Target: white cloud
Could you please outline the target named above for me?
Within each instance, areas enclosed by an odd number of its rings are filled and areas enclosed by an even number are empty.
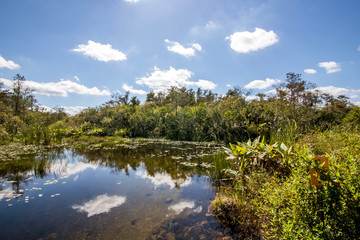
[[[167,49],[170,51],[177,53],[186,57],[194,56],[195,55],[195,51],[201,51],[201,45],[197,43],[192,44],[191,47],[187,48],[186,48],[179,43],[174,41],[171,41],[167,39],[165,39],[165,42],[168,44]]]
[[[65,111],[64,112],[72,116],[75,115],[83,110],[87,108],[88,107],[80,106],[58,106],[56,107],[61,108]],[[39,107],[43,110],[41,111],[50,112],[54,112],[54,109],[50,107],[42,105]]]
[[[251,82],[244,86],[244,88],[249,89],[264,89],[268,88],[273,85],[281,82],[281,80],[275,79],[266,78],[265,80],[255,80]]]
[[[329,86],[324,86],[320,87],[316,87],[318,88],[308,90],[308,91],[315,92],[326,93],[336,97],[340,95],[344,95],[350,98],[350,101],[355,104],[357,104],[357,102],[359,100],[360,89],[350,89],[341,87]],[[277,93],[276,89],[272,89],[272,90],[266,92],[266,94],[272,95],[276,95]]]
[[[132,3],[136,3],[140,1],[138,0],[123,0],[126,2]]]
[[[311,90],[313,91],[318,90],[318,91],[332,95],[335,97],[336,97],[340,95],[344,95],[350,98],[350,102],[351,102],[356,105],[359,105],[359,100],[360,89],[349,89],[340,87],[330,86],[322,86],[324,87],[319,87],[315,89]]]
[[[340,71],[341,71],[341,69],[340,64],[333,61],[329,61],[331,62],[322,62],[318,63],[318,66],[324,68],[325,68],[325,69],[328,74],[333,73]]]
[[[193,46],[192,47],[197,50],[200,51],[202,50],[202,48],[200,44],[196,43],[195,43],[191,45]]]
[[[75,75],[74,78],[78,83],[80,81],[79,77]]]
[[[268,91],[267,90],[266,94],[274,95],[277,94],[277,90],[275,89],[273,89]]]
[[[126,84],[123,84],[122,87],[125,91],[127,91],[133,94],[144,95],[146,94],[146,92],[142,90],[137,90],[132,88],[134,87]]]
[[[183,187],[187,186],[191,184],[191,179],[179,179],[173,180],[169,174],[165,173],[156,173],[155,176],[152,176],[148,174],[144,171],[138,171],[137,170],[136,175],[144,179],[146,179],[150,180],[152,184],[153,184],[157,187],[163,185],[168,185],[171,189],[177,187],[175,186]]]
[[[168,209],[173,211],[176,213],[174,214],[179,214],[185,210],[187,208],[192,209],[196,206],[195,205],[194,201],[183,201],[181,202],[180,202],[176,204],[169,206]]]
[[[189,80],[193,74],[192,72],[186,69],[175,69],[171,66],[169,70],[161,70],[154,66],[154,70],[149,76],[140,78],[135,82],[138,84],[147,86],[154,90],[154,92],[167,91],[173,86],[177,87],[184,86],[196,86],[205,89],[211,90],[215,88],[216,84],[210,81],[206,80],[201,80],[201,79],[196,82]]]
[[[12,70],[17,69],[21,68],[19,67],[21,66],[17,64],[10,60],[5,60],[0,54],[0,68],[7,68]]]
[[[76,205],[72,206],[72,208],[77,210],[80,212],[87,212],[87,216],[90,217],[97,214],[106,213],[110,212],[111,209],[119,206],[125,203],[127,197],[114,195],[115,196],[109,196],[106,194],[102,195],[99,195],[94,199],[84,203],[81,205]]]
[[[249,95],[251,96],[245,96],[245,99],[248,101],[257,100],[261,99],[257,96]]]
[[[89,40],[87,45],[83,44],[78,45],[78,48],[71,50],[75,52],[80,52],[87,56],[89,56],[99,61],[105,61],[103,62],[114,61],[119,61],[126,60],[127,58],[125,54],[117,50],[112,48],[112,45],[108,44],[103,44],[95,42],[91,40]]]
[[[80,106],[59,106],[65,110],[63,111],[72,116],[75,115],[83,110],[87,108],[88,107]]]
[[[209,90],[213,90],[216,86],[216,84],[208,80],[199,79],[197,82],[192,82],[190,81],[186,82],[186,85],[193,85],[203,89]]]
[[[313,90],[318,90],[322,92],[327,93],[331,95],[337,96],[340,95],[347,95],[353,93],[351,92],[356,92],[356,90],[351,90],[344,88],[332,86],[326,86],[322,87],[319,87]]]
[[[308,74],[315,74],[318,72],[314,69],[304,69],[304,72]]]
[[[278,36],[271,30],[272,31],[267,31],[263,29],[259,28],[255,28],[254,32],[243,31],[245,32],[236,32],[233,34],[225,38],[230,40],[230,47],[235,51],[239,53],[248,53],[250,52],[259,50],[272,45],[278,42],[279,40]]]
[[[226,84],[226,88],[227,87],[231,88],[233,86],[229,84]]]
[[[82,95],[90,95],[105,96],[109,96],[112,94],[107,90],[100,90],[96,87],[89,88],[81,84],[68,80],[61,79],[59,82],[52,82],[42,83],[31,81],[27,81],[29,80],[24,81],[24,86],[32,89],[34,94],[37,94],[51,96],[58,96],[67,97],[69,93],[76,93]],[[4,82],[4,85],[10,88],[13,86],[13,81],[8,79],[0,78],[0,82]]]

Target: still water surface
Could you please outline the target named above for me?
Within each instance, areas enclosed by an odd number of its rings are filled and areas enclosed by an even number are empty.
[[[221,156],[218,146],[211,144],[195,144],[191,143],[159,141],[122,145],[115,145],[105,148],[72,149],[60,148],[48,150],[13,161],[0,163],[0,221],[1,239],[216,239],[224,236],[222,229],[208,211],[208,207],[214,196],[214,191],[210,177],[213,170],[212,161]]]

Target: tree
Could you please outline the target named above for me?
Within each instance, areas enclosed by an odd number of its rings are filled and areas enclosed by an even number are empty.
[[[33,108],[36,101],[35,97],[32,94],[33,90],[27,87],[25,87],[24,82],[26,81],[25,77],[20,75],[21,74],[16,74],[14,78],[13,88],[12,90],[13,92],[11,96],[14,115],[22,117],[23,119],[25,118],[25,114],[28,109],[29,108]]]
[[[301,78],[301,74],[296,74],[291,72],[286,74],[286,78],[285,83],[280,84],[276,86],[277,94],[279,99],[287,102],[293,105],[303,105],[301,106],[312,105],[318,103],[318,99],[315,95],[317,94],[308,90],[315,88],[315,84],[306,81]]]
[[[128,105],[132,106],[136,106],[140,105],[140,100],[135,96],[133,96],[130,100],[130,104]]]

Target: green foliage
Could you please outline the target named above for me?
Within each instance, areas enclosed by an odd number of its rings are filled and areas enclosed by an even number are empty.
[[[230,156],[229,165],[223,170],[228,177],[221,176],[220,184],[222,193],[217,196],[212,206],[214,214],[225,224],[238,226],[239,237],[246,238],[286,239],[360,239],[360,169],[359,161],[360,157],[359,132],[353,129],[339,128],[320,133],[314,133],[301,139],[292,149],[284,144],[266,144],[258,138],[254,140],[233,145],[227,151]],[[328,156],[330,164],[330,171],[324,171],[321,165],[314,161],[314,153]],[[314,168],[320,175],[319,180],[322,186],[314,186],[310,184],[309,168]],[[269,168],[265,164],[267,158],[281,166],[285,166],[287,171],[283,171],[284,168]],[[229,210],[230,203],[236,203],[236,207]]]
[[[184,87],[173,87],[167,91],[158,93],[150,92],[144,104],[140,104],[139,99],[130,96],[129,91],[125,95],[114,94],[108,102],[98,107],[86,109],[72,117],[67,117],[61,108],[57,108],[51,113],[40,111],[31,90],[24,87],[25,78],[19,74],[14,77],[15,83],[11,92],[0,87],[0,127],[5,130],[7,134],[2,134],[5,143],[9,137],[11,141],[40,144],[54,142],[58,143],[62,142],[64,137],[97,136],[117,136],[155,138],[164,138],[172,140],[229,142],[241,142],[263,136],[266,143],[282,142],[287,145],[293,145],[301,136],[306,135],[314,130],[323,131],[345,123],[352,126],[358,125],[359,119],[358,108],[349,103],[347,98],[343,96],[334,97],[314,91],[307,91],[315,86],[302,79],[300,74],[287,73],[285,83],[276,87],[277,92],[275,96],[266,97],[263,93],[258,93],[259,100],[247,101],[246,97],[251,93],[238,87],[229,90],[226,95],[220,97],[211,91],[199,89],[195,91]]]
[[[245,143],[239,143],[235,146],[230,143],[231,153],[235,158],[234,165],[238,168],[241,173],[245,174],[250,171],[262,168],[267,170],[269,172],[276,172],[284,174],[289,171],[292,163],[292,158],[294,154],[291,147],[287,147],[284,143],[278,144],[279,143],[270,144],[266,144],[263,137],[261,141],[259,136],[253,141],[249,140]]]

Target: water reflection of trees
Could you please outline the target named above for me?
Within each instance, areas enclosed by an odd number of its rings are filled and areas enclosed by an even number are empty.
[[[219,150],[215,145],[207,146],[203,144],[185,143],[181,142],[169,143],[166,142],[162,143],[156,142],[152,143],[142,144],[129,147],[125,147],[112,149],[96,149],[90,150],[78,149],[74,151],[80,155],[85,156],[88,161],[112,168],[114,173],[124,171],[126,175],[129,175],[129,168],[135,170],[142,165],[144,165],[148,175],[154,178],[156,174],[169,174],[174,182],[176,187],[179,187],[178,183],[180,179],[184,180],[195,175],[201,176],[208,175],[207,169],[200,167],[192,167],[186,166],[180,163],[190,161],[196,163],[207,162],[212,161],[213,154]]]
[[[64,149],[56,148],[49,150],[40,152],[36,154],[31,154],[25,155],[15,160],[7,161],[0,162],[0,177],[12,182],[13,188],[17,194],[19,192],[21,183],[27,183],[34,180],[33,178],[29,179],[29,176],[34,176],[38,178],[43,178],[50,173],[51,166],[51,162],[58,159],[64,158]]]
[[[135,170],[143,164],[149,176],[153,177],[157,174],[168,174],[174,182],[176,187],[180,179],[184,180],[195,175],[208,175],[207,169],[200,167],[191,167],[181,164],[181,162],[191,161],[196,163],[207,162],[211,161],[211,154],[219,150],[214,145],[208,146],[201,144],[156,142],[151,143],[132,145],[127,145],[110,149],[104,149],[94,148],[69,150],[57,148],[35,154],[24,156],[17,160],[9,161],[0,163],[0,177],[5,178],[9,181],[13,181],[13,189],[18,192],[21,183],[26,183],[34,180],[27,177],[34,176],[37,178],[43,178],[51,174],[56,176],[65,175],[69,172],[69,168],[78,163],[97,166],[99,165],[111,168],[113,173],[117,174],[123,171],[128,175],[130,174],[129,169]]]

